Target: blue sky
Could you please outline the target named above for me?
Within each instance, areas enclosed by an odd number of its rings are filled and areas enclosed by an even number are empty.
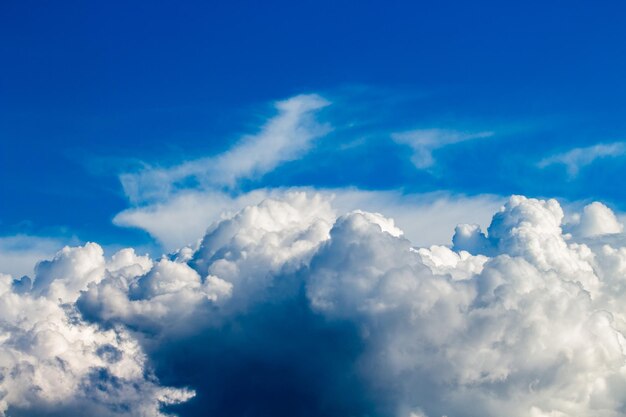
[[[393,190],[408,194],[440,192],[470,196],[519,194],[556,197],[568,201],[600,199],[619,211],[626,209],[626,192],[619,184],[625,173],[626,50],[623,2],[526,2],[516,5],[499,2],[270,2],[261,7],[252,2],[88,2],[41,3],[5,0],[0,6],[0,58],[3,66],[0,82],[0,236],[26,235],[77,241],[97,240],[108,245],[151,245],[153,241],[146,232],[112,223],[117,214],[144,202],[132,202],[120,183],[120,175],[154,167],[170,167],[224,153],[248,135],[256,135],[277,113],[274,103],[303,94],[316,94],[331,103],[314,114],[317,122],[330,129],[293,158],[260,173],[255,172],[222,190],[232,196],[256,189],[292,186]],[[186,190],[203,189],[193,178],[179,187]],[[425,151],[433,160],[416,163],[415,154]]]

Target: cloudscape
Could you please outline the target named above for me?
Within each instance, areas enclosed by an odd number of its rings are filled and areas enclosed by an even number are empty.
[[[624,5],[541,2],[513,6],[484,2],[333,2],[212,4],[200,2],[39,4],[9,1],[0,5],[0,45],[4,70],[0,87],[0,416],[15,417],[211,417],[625,417],[626,413],[626,194],[622,181],[626,173],[626,106]]]

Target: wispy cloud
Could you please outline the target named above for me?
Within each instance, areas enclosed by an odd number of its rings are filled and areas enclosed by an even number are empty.
[[[614,143],[597,144],[592,146],[575,148],[563,153],[556,154],[543,159],[536,165],[540,168],[545,168],[552,165],[565,165],[568,174],[571,178],[577,176],[581,168],[589,165],[601,158],[616,157],[626,154],[626,143],[622,142],[612,142]]]
[[[392,134],[392,139],[398,143],[410,146],[414,153],[411,159],[414,165],[419,169],[427,169],[433,166],[436,162],[432,153],[438,149],[461,142],[493,136],[493,132],[483,132],[471,133],[453,130],[443,129],[420,129],[410,131]]]
[[[272,118],[255,134],[245,136],[229,150],[221,154],[185,162],[175,166],[164,168],[147,166],[139,172],[122,174],[120,178],[125,192],[131,201],[136,203],[166,196],[189,183],[195,184],[195,188],[208,188],[233,187],[240,179],[257,177],[271,171],[283,162],[297,159],[309,150],[313,140],[326,134],[332,129],[329,125],[318,122],[315,117],[317,112],[331,103],[317,94],[295,96],[275,103],[278,114]]]

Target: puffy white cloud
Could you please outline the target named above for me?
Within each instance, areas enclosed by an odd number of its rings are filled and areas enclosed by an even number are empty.
[[[155,238],[168,250],[174,250],[196,242],[202,238],[206,230],[211,224],[237,212],[247,206],[257,204],[270,195],[266,190],[257,190],[234,197],[218,191],[194,192],[188,191],[179,193],[162,202],[140,207],[126,209],[115,216],[114,223],[119,226],[139,228],[145,230]]]
[[[0,415],[18,415],[22,413],[34,415],[50,415],[56,413],[82,414],[102,416],[162,416],[161,406],[187,400],[193,395],[192,391],[160,387],[155,377],[150,374],[146,356],[138,342],[129,332],[122,328],[106,329],[84,322],[71,304],[58,304],[57,295],[73,299],[75,286],[69,283],[74,279],[81,285],[86,276],[94,277],[93,271],[102,269],[101,250],[94,243],[82,248],[63,249],[40,273],[52,274],[35,282],[36,287],[16,290],[16,282],[8,275],[0,275],[0,380]],[[76,260],[77,266],[72,269],[71,262]]]
[[[178,330],[184,330],[193,316],[207,303],[230,297],[232,284],[213,276],[208,276],[203,280],[197,272],[185,263],[163,258],[155,263],[124,250],[113,255],[111,263],[107,264],[107,277],[99,281],[92,281],[78,300],[77,305],[86,316],[96,321],[109,324],[120,323],[145,331],[153,331],[174,326]],[[121,263],[120,258],[125,258]]]
[[[156,263],[149,271],[133,269],[131,273],[111,275],[102,281],[93,281],[88,290],[84,292],[79,302],[82,311],[98,321],[114,322],[118,321],[143,329],[163,329],[176,321],[178,329],[204,325],[203,320],[210,322],[211,318],[204,317],[207,313],[206,309],[230,301],[225,309],[241,309],[257,298],[263,298],[265,289],[273,284],[274,276],[295,271],[308,262],[317,247],[328,238],[328,232],[336,217],[329,203],[319,195],[308,197],[304,192],[287,193],[282,200],[265,200],[257,205],[247,207],[232,217],[215,224],[209,229],[193,255],[176,255],[173,261],[165,258]],[[129,270],[134,260],[129,258],[124,270]]]
[[[615,317],[624,315],[615,302],[615,284],[623,279],[621,254],[606,245],[597,261],[588,247],[576,243],[566,244],[561,231],[562,211],[556,200],[541,201],[515,196],[494,217],[487,236],[492,258],[475,258],[461,251],[456,257],[442,248],[412,250],[406,241],[380,232],[376,227],[365,225],[363,216],[342,218],[331,231],[331,241],[312,260],[308,293],[313,306],[331,317],[353,320],[361,328],[369,348],[364,362],[370,377],[378,384],[397,385],[399,411],[419,407],[429,415],[494,416],[560,415],[567,416],[619,416],[624,405],[620,392],[610,387],[624,386],[626,358],[623,351],[625,340]],[[471,261],[472,269],[458,262],[464,257]],[[446,273],[451,267],[458,270]]]
[[[382,213],[394,220],[394,224],[416,245],[424,246],[449,244],[454,226],[465,221],[484,225],[488,224],[491,214],[504,202],[501,197],[490,195],[467,196],[443,193],[406,194],[398,191],[373,191],[349,188],[325,189],[316,189],[305,187],[293,187],[295,188],[259,189],[233,196],[217,191],[187,191],[176,194],[161,202],[125,210],[118,214],[113,221],[119,226],[142,228],[157,239],[168,252],[197,242],[212,223],[231,217],[246,206],[255,205],[266,199],[281,199],[286,194],[295,192],[318,193],[332,200],[333,207],[338,214],[345,214],[355,210]]]
[[[623,226],[611,209],[599,202],[594,202],[585,206],[581,214],[576,216],[577,224],[573,225],[572,232],[579,236],[588,238],[600,235],[622,233]]]
[[[198,402],[179,409],[182,416],[258,414],[279,415],[366,415],[490,417],[503,416],[618,417],[626,407],[623,391],[626,387],[626,246],[602,233],[616,230],[615,215],[606,207],[595,203],[582,210],[578,233],[567,233],[563,208],[555,201],[513,196],[495,213],[485,233],[476,225],[458,225],[452,246],[415,247],[394,221],[374,212],[334,210],[331,197],[289,191],[242,209],[212,225],[198,244],[154,261],[125,248],[106,260],[98,244],[63,249],[52,260],[41,263],[33,282],[0,278],[0,368],[5,376],[0,383],[3,410],[38,410],[44,407],[78,407],[89,402],[91,415],[159,415],[162,402],[188,400],[192,391],[160,386],[158,378],[198,390]]]
[[[421,256],[421,261],[430,268],[433,274],[442,275],[449,274],[453,279],[458,280],[467,279],[481,272],[485,263],[489,259],[485,256],[481,255],[472,255],[468,252],[463,250],[456,252],[447,247],[434,245],[429,248],[423,248],[417,249],[417,253]]]
[[[103,250],[97,243],[88,243],[83,247],[65,247],[55,255],[51,261],[43,261],[37,265],[35,278],[32,290],[33,295],[46,297],[63,302],[73,302],[78,298],[80,291],[86,289],[88,284],[92,282],[98,282],[104,277],[105,263]]]

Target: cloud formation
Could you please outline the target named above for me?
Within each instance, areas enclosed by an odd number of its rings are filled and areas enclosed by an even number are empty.
[[[331,103],[316,94],[295,96],[275,103],[275,108],[278,114],[268,120],[258,133],[245,136],[229,150],[218,155],[185,162],[179,165],[166,168],[147,166],[138,172],[121,174],[120,178],[125,193],[133,203],[137,203],[160,199],[181,188],[190,181],[198,188],[212,188],[233,187],[241,178],[253,178],[264,174],[274,169],[280,163],[299,158],[308,150],[313,140],[326,134],[332,129],[329,125],[318,122],[314,117],[317,112]]]
[[[574,216],[573,223],[569,229],[578,236],[587,238],[610,234],[620,234],[623,230],[623,226],[611,209],[599,202],[594,202],[584,207],[582,213]]]
[[[193,391],[161,387],[151,372],[145,355],[137,339],[126,329],[119,327],[106,328],[84,321],[74,303],[81,290],[87,289],[87,284],[100,282],[109,272],[100,246],[91,242],[83,247],[65,248],[51,260],[40,263],[33,282],[27,277],[17,281],[8,275],[0,275],[0,311],[2,318],[0,329],[2,336],[0,347],[0,415],[65,415],[120,416],[162,416],[161,406],[187,400],[193,396]]]
[[[220,154],[189,161],[167,168],[145,166],[141,171],[122,174],[120,178],[125,193],[132,205],[116,215],[112,221],[117,226],[139,228],[149,233],[165,251],[172,251],[187,246],[194,246],[202,237],[206,228],[215,222],[230,217],[246,206],[255,205],[267,198],[279,198],[291,192],[320,193],[333,200],[336,216],[358,209],[371,212],[383,212],[393,217],[411,240],[417,245],[444,244],[449,242],[452,228],[462,220],[484,225],[488,221],[490,213],[502,203],[502,197],[487,194],[468,197],[458,193],[434,192],[408,194],[400,189],[384,190],[365,190],[349,186],[333,188],[306,186],[275,187],[247,188],[238,186],[243,182],[257,179],[279,167],[282,163],[300,158],[315,145],[315,141],[331,131],[333,127],[319,121],[320,111],[331,103],[317,94],[295,96],[274,104],[278,114],[268,120],[257,134],[245,136],[229,150]],[[470,133],[446,129],[426,129],[392,134],[395,143],[411,146],[415,153],[414,160],[420,169],[434,165],[433,152],[443,147],[462,142],[492,136],[491,132]]]
[[[214,222],[231,217],[246,206],[255,205],[268,198],[279,199],[292,192],[317,193],[332,201],[335,214],[343,214],[359,209],[366,211],[384,213],[394,219],[397,225],[415,245],[447,244],[450,240],[455,225],[464,222],[470,222],[484,225],[488,224],[492,212],[498,208],[504,201],[502,197],[490,195],[466,196],[442,192],[408,194],[393,190],[364,190],[353,188],[340,188],[324,189],[308,187],[287,187],[289,188],[258,189],[233,196],[222,192],[213,190],[180,192],[163,201],[124,210],[115,216],[114,223],[119,226],[139,228],[148,232],[168,251],[194,244],[201,239],[206,229]]]
[[[435,165],[435,159],[432,153],[441,148],[466,141],[493,136],[493,132],[486,132],[470,133],[445,129],[420,129],[416,130],[392,134],[392,139],[400,144],[407,145],[414,151],[411,160],[418,169],[427,169]]]
[[[608,237],[621,233],[622,226],[608,207],[592,202],[569,225],[558,201],[513,196],[494,215],[486,231],[475,225],[458,225],[452,246],[415,247],[393,220],[362,209],[338,215],[331,200],[320,194],[292,192],[251,205],[210,226],[197,248],[186,248],[155,260],[125,248],[106,260],[97,243],[61,250],[52,260],[39,263],[33,281],[1,276],[0,301],[2,341],[0,345],[2,410],[10,415],[62,415],[85,406],[93,416],[139,415],[158,416],[171,411],[183,416],[220,415],[325,416],[486,417],[616,417],[624,414],[626,378],[626,284],[626,245]]]
[[[598,144],[586,147],[575,148],[563,153],[558,154],[542,159],[538,164],[538,168],[545,168],[552,165],[564,165],[570,177],[576,177],[581,169],[593,163],[598,159],[610,157],[618,157],[626,154],[626,144],[623,142],[612,142],[614,143]]]

